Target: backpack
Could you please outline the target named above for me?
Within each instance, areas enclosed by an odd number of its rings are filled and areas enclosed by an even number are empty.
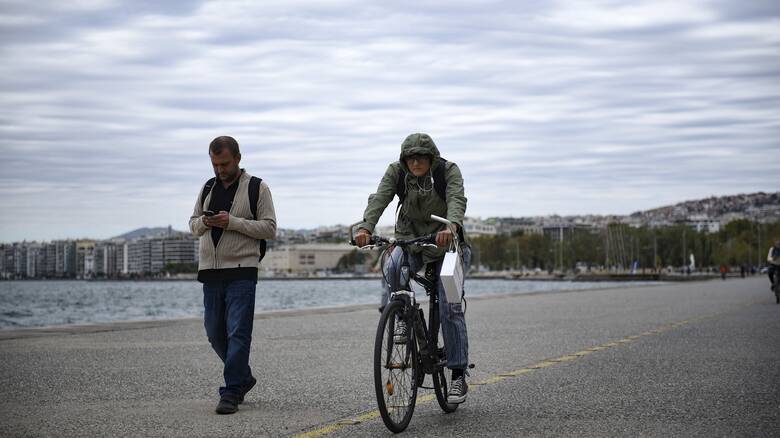
[[[439,156],[440,165],[435,168],[432,173],[434,190],[442,200],[446,200],[446,192],[447,186],[445,170],[447,161]],[[397,216],[406,196],[406,176],[407,174],[401,165],[399,168],[399,173],[396,188],[396,194],[399,199],[396,214]],[[461,227],[458,232],[460,241],[465,243],[465,237],[463,229]]]
[[[259,198],[259,190],[262,179],[254,176],[252,176],[250,180],[248,190],[250,207],[254,220],[257,220],[257,205]],[[210,193],[216,181],[216,177],[215,177],[208,180],[204,186],[201,195],[202,210],[204,209],[206,196]],[[259,241],[259,253],[260,251],[259,261],[262,261],[266,253],[267,247],[267,242],[264,238]]]

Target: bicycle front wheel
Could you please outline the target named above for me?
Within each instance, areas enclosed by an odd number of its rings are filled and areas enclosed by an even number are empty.
[[[445,351],[441,346],[444,342],[439,339],[439,347],[437,350],[439,353],[440,363],[436,366],[432,377],[436,398],[441,409],[446,413],[452,413],[458,408],[459,404],[448,403],[447,399],[448,391],[448,387],[447,378],[445,373],[446,369],[444,365],[446,362],[446,355],[442,353]]]
[[[378,407],[384,423],[389,430],[396,433],[403,431],[409,424],[415,407],[417,391],[417,373],[421,371],[418,366],[416,345],[412,322],[405,319],[404,310],[404,303],[400,301],[391,301],[385,308],[380,319],[376,335],[374,353],[374,381]],[[400,320],[406,326],[406,336],[396,336],[396,330]]]

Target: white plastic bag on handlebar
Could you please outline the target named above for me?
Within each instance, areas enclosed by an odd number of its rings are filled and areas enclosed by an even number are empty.
[[[440,273],[440,277],[446,296],[448,303],[453,304],[460,304],[463,291],[464,274],[461,254],[457,251],[457,245],[453,245],[444,257]]]

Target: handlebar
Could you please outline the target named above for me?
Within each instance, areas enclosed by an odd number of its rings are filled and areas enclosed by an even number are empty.
[[[408,246],[412,245],[423,246],[436,246],[436,233],[432,233],[427,235],[405,240],[372,235],[366,248],[380,247],[387,245]],[[458,239],[458,234],[454,223],[444,218],[431,214],[430,218],[445,225],[452,232],[454,241],[457,245]],[[356,222],[348,227],[349,233],[349,244],[357,247],[352,230],[363,222]]]

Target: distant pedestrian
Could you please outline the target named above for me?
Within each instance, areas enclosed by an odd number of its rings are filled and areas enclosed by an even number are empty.
[[[740,274],[741,278],[745,278],[746,277],[746,273],[747,269],[746,270],[746,265],[743,263],[740,267]]]
[[[728,271],[728,269],[725,264],[721,264],[719,269],[723,281],[724,280],[726,279],[726,275]]]
[[[204,305],[204,324],[209,342],[223,363],[224,386],[219,388],[220,400],[216,408],[217,414],[231,414],[237,411],[247,392],[258,382],[252,374],[249,362],[254,315],[255,296],[258,271],[258,262],[264,252],[264,239],[274,239],[276,232],[276,219],[271,193],[266,183],[238,167],[241,157],[238,143],[232,137],[222,136],[214,139],[209,146],[209,155],[216,176],[205,183],[199,194],[189,224],[191,232],[200,239],[198,282],[203,283]]]
[[[774,245],[770,249],[767,257],[768,273],[770,281],[770,289],[773,287],[776,276],[780,275],[780,239],[777,239]]]

